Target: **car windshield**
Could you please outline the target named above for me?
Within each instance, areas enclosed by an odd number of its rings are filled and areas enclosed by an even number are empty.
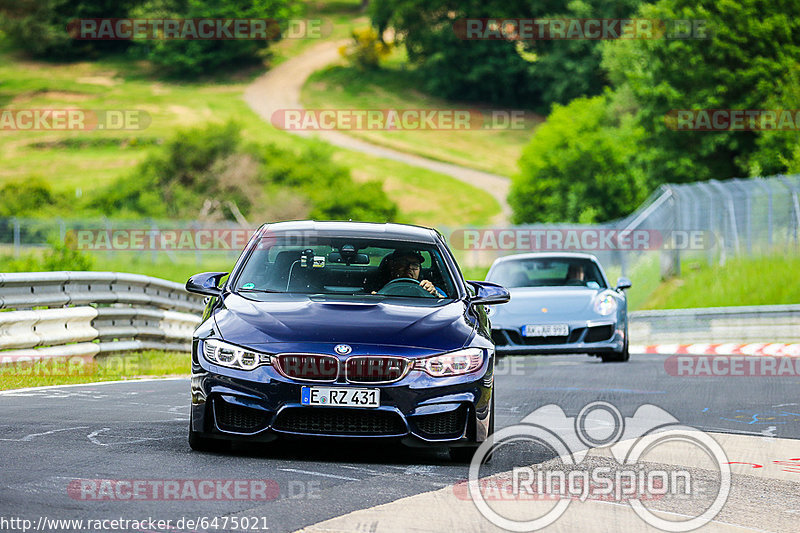
[[[335,295],[355,295],[371,298],[401,297],[423,299],[435,302],[445,298],[454,298],[457,292],[453,280],[437,247],[431,244],[364,238],[343,238],[303,234],[302,239],[272,234],[260,241],[259,245],[249,255],[233,286],[236,293],[293,293]],[[419,283],[427,279],[435,289],[433,293],[423,288]]]
[[[486,279],[510,288],[523,287],[572,286],[594,288],[606,288],[607,286],[596,263],[592,260],[579,258],[530,258],[500,262]]]

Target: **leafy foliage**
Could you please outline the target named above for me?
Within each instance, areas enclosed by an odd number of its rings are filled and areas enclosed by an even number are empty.
[[[0,218],[35,216],[40,215],[53,207],[64,203],[64,199],[54,193],[50,187],[42,178],[33,177],[25,181],[7,183],[0,187]]]
[[[630,164],[635,155],[643,132],[628,116],[623,116],[621,121],[611,113],[606,96],[576,99],[566,106],[556,105],[547,122],[540,127],[520,159],[520,173],[514,180],[509,198],[514,214],[513,218],[515,223],[527,223],[571,220],[586,223],[609,220],[623,216],[644,200],[648,191],[645,177],[641,171]]]
[[[140,50],[144,56],[163,71],[178,76],[190,76],[213,73],[236,64],[259,61],[267,54],[269,41],[256,39],[196,40],[149,40],[140,42]],[[300,4],[289,0],[217,0],[213,2],[202,0],[148,0],[136,12],[137,18],[208,18],[269,19],[284,21],[299,13]]]
[[[789,0],[662,0],[656,4],[641,6],[638,17],[654,19],[704,20],[710,35],[708,39],[664,39],[619,41],[606,45],[603,64],[615,86],[628,88],[638,106],[637,119],[647,132],[644,145],[647,170],[652,183],[693,181],[747,174],[754,154],[761,143],[772,144],[767,150],[784,151],[786,135],[773,136],[785,142],[760,141],[758,132],[729,131],[712,133],[676,131],[669,128],[664,118],[669,111],[684,109],[785,109],[792,104],[781,92],[793,83],[786,78],[788,73],[796,72],[800,64],[800,20],[797,16],[798,2]],[[761,157],[761,171],[772,174],[782,167],[777,157]]]
[[[601,58],[599,41],[584,40],[520,41],[460,39],[454,30],[455,21],[468,18],[627,18],[643,0],[547,0],[543,1],[521,0],[458,1],[454,0],[389,0],[370,3],[370,12],[373,23],[381,33],[387,27],[392,26],[406,47],[410,61],[416,62],[427,91],[445,98],[464,101],[478,101],[507,106],[519,106],[547,111],[552,103],[565,103],[574,97],[598,95],[607,83],[603,71],[599,67]]]
[[[540,127],[524,155],[510,197],[516,222],[606,220],[627,214],[645,194],[664,182],[685,182],[800,170],[800,138],[797,131],[691,131],[671,129],[666,118],[671,111],[698,109],[762,110],[797,109],[800,105],[800,22],[795,1],[740,0],[661,0],[655,4],[643,4],[635,16],[642,19],[701,21],[698,30],[707,29],[707,38],[676,39],[672,38],[619,40],[603,44],[603,64],[613,87],[603,98],[576,101],[563,108],[555,107],[545,126]]]
[[[71,59],[90,55],[100,50],[118,49],[129,44],[125,42],[105,41],[81,41],[72,39],[67,30],[68,23],[73,20],[87,18],[124,18],[143,0],[0,0],[0,30],[4,31],[15,46],[34,56],[52,59]]]
[[[312,217],[320,219],[352,219],[375,221],[391,221],[398,214],[395,204],[389,200],[378,183],[370,182],[358,184],[353,181],[347,168],[333,163],[330,153],[322,144],[312,144],[305,151],[298,153],[272,145],[243,145],[236,124],[230,124],[180,131],[164,145],[163,150],[143,162],[130,177],[120,180],[94,198],[91,205],[106,214],[180,218],[194,219],[209,214],[209,208],[227,207],[228,211],[218,210],[227,218],[235,218],[238,210],[245,217],[252,215],[259,220]],[[295,212],[286,212],[287,203],[295,206]]]
[[[352,35],[354,42],[351,46],[342,46],[339,50],[341,55],[346,58],[355,66],[363,71],[377,69],[380,65],[380,61],[386,58],[391,51],[391,45],[380,40],[376,31],[372,27],[360,28],[353,31]]]

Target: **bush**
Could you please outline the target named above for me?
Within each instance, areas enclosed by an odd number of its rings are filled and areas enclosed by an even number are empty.
[[[42,263],[42,271],[61,271],[66,270],[85,271],[93,269],[93,258],[87,254],[79,250],[77,246],[77,238],[74,232],[69,232],[66,236],[64,242],[54,239],[49,240],[49,249],[45,251]]]
[[[261,62],[268,52],[269,41],[254,39],[231,39],[227,40],[147,40],[137,41],[139,52],[165,73],[182,77],[210,74],[239,65]],[[214,2],[207,2],[203,0],[148,0],[136,13],[137,18],[210,18],[269,19],[284,21],[299,13],[300,4],[289,0],[218,0]]]
[[[520,173],[514,179],[508,200],[514,210],[513,223],[524,223],[573,221],[584,223],[600,222],[622,217],[637,207],[646,197],[648,189],[644,174],[636,162],[637,146],[641,141],[642,129],[634,125],[631,115],[616,116],[610,105],[608,96],[575,99],[567,106],[556,105],[547,122],[540,126],[520,159]]]
[[[35,272],[58,271],[83,271],[92,270],[94,262],[91,256],[77,249],[77,241],[74,233],[68,233],[64,243],[55,238],[48,239],[48,247],[43,254],[33,253],[22,254],[20,257],[0,256],[0,270],[8,272]]]
[[[223,217],[234,221],[241,215],[262,220],[278,217],[305,218],[305,217],[389,221],[394,219],[398,210],[376,183],[357,184],[352,180],[349,169],[333,162],[329,150],[321,143],[312,143],[304,151],[296,152],[275,146],[243,145],[237,125],[230,123],[181,131],[165,144],[160,152],[153,155],[138,166],[131,176],[121,179],[95,196],[90,202],[90,206],[109,216],[123,214],[161,218],[210,219]]]
[[[62,199],[56,195],[45,181],[37,177],[32,177],[25,181],[7,183],[0,188],[0,218],[21,217],[41,215],[43,211],[53,210]]]
[[[363,28],[352,31],[352,35],[354,42],[350,47],[346,46],[340,47],[339,51],[342,56],[349,60],[349,62],[361,70],[374,70],[379,68],[380,61],[388,57],[391,51],[391,45],[380,40],[377,32],[372,28]]]
[[[85,41],[72,39],[67,30],[67,25],[71,20],[85,18],[126,18],[131,10],[143,0],[10,0],[6,2],[0,2],[0,27],[14,46],[34,56],[52,59],[72,59],[91,55],[102,50],[115,50],[128,46],[130,42],[110,41]]]

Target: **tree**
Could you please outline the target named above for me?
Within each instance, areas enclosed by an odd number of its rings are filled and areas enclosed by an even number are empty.
[[[223,216],[234,220],[239,214],[259,220],[276,218],[282,213],[297,216],[308,216],[319,219],[352,219],[384,222],[394,220],[398,209],[376,182],[358,183],[353,181],[348,168],[333,162],[330,150],[321,143],[312,143],[299,152],[273,145],[244,144],[237,125],[230,123],[178,131],[161,149],[138,166],[131,177],[122,178],[91,199],[90,206],[105,214],[195,219],[212,204],[230,207]]]
[[[644,174],[633,162],[643,133],[634,123],[630,115],[615,116],[606,95],[590,98],[579,98],[564,106],[556,105],[545,123],[541,125],[520,159],[520,173],[514,178],[508,199],[513,209],[513,223],[525,223],[573,221],[584,223],[601,222],[618,218],[630,212],[645,199],[648,189]]]
[[[628,18],[643,0],[547,0],[543,1],[523,0],[470,0],[465,2],[454,0],[388,0],[370,4],[371,19],[381,35],[386,27],[393,27],[397,36],[405,45],[410,60],[417,65],[420,79],[428,92],[453,100],[485,102],[505,106],[519,106],[547,111],[552,103],[565,103],[574,97],[598,95],[608,82],[600,67],[600,42],[589,40],[481,40],[461,39],[453,25],[464,19],[484,18],[501,20],[505,18]]]
[[[677,131],[669,128],[664,117],[672,110],[711,109],[779,109],[792,104],[781,95],[787,73],[796,72],[800,63],[800,19],[796,0],[662,0],[656,4],[641,6],[638,16],[642,18],[668,20],[701,20],[710,35],[704,39],[663,39],[619,41],[605,45],[603,64],[615,86],[630,91],[638,106],[637,119],[646,131],[642,146],[648,175],[653,186],[661,183],[721,179],[748,174],[753,154],[759,150],[760,133],[749,131],[704,132]],[[777,171],[778,158],[761,158],[762,170]]]
[[[113,50],[128,46],[130,42],[74,40],[66,28],[72,20],[98,18],[124,18],[144,0],[0,0],[0,30],[4,31],[14,46],[34,56],[52,59],[71,59],[88,56],[103,50]]]
[[[269,41],[261,39],[232,39],[224,40],[199,39],[175,40],[145,40],[137,41],[146,58],[150,60],[164,72],[175,76],[193,76],[212,73],[240,64],[257,62],[263,59],[268,51]],[[137,12],[138,18],[170,18],[193,19],[213,18],[228,19],[269,19],[278,21],[279,25],[299,13],[301,8],[300,4],[291,0],[217,0],[213,3],[202,0],[148,0]]]

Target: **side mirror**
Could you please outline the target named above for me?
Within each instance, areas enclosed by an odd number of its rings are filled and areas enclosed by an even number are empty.
[[[505,303],[510,300],[510,294],[507,289],[495,283],[483,281],[468,281],[476,290],[476,295],[469,299],[469,305],[492,305]]]
[[[628,278],[624,277],[620,277],[617,281],[616,290],[620,291],[626,289],[630,288],[632,286],[632,282]]]
[[[228,274],[227,272],[207,272],[197,274],[190,277],[185,286],[187,291],[208,296],[218,296],[222,294],[222,290],[218,287],[219,281],[221,278]]]

